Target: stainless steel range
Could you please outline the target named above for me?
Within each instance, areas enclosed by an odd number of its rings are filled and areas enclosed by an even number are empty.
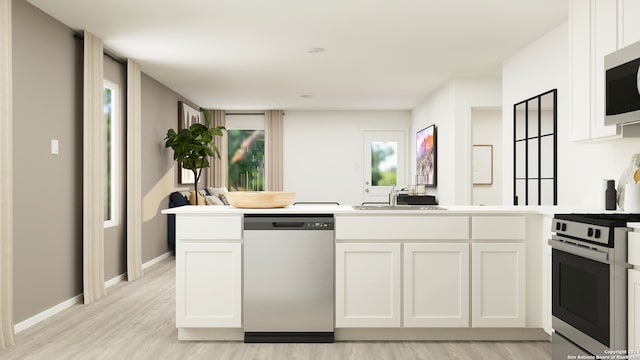
[[[631,229],[627,227],[627,222],[640,221],[640,214],[556,214],[552,223],[553,238],[548,241],[552,248],[552,326],[555,331],[552,340],[553,359],[567,359],[571,356],[584,355],[605,355],[614,350],[627,350],[627,344],[627,245],[627,234]]]

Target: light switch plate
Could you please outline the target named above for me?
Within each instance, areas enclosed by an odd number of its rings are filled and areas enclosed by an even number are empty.
[[[55,139],[52,139],[51,142],[51,154],[58,155],[59,153],[59,141]]]

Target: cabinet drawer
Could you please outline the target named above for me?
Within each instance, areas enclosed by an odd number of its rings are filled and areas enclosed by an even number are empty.
[[[478,217],[474,216],[472,219],[472,240],[522,240],[526,239],[526,216],[486,216]]]
[[[227,216],[215,215],[184,215],[178,214],[176,217],[176,240],[241,240],[242,218],[240,215]]]
[[[467,216],[353,216],[336,216],[336,240],[359,240],[364,239],[375,240],[469,240],[469,221]]]

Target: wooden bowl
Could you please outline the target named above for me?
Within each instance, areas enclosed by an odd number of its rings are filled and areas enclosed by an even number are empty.
[[[295,192],[278,192],[274,191],[254,192],[248,192],[237,191],[233,192],[224,193],[231,206],[238,208],[281,208],[290,205],[294,200],[295,196]]]

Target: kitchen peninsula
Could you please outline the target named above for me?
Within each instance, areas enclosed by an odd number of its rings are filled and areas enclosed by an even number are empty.
[[[546,231],[550,228],[550,215],[544,208],[501,206],[446,206],[444,210],[359,210],[349,206],[312,206],[308,205],[273,209],[240,209],[228,206],[186,206],[164,210],[164,214],[176,214],[176,322],[179,340],[243,340],[242,290],[243,248],[243,219],[246,214],[333,214],[335,221],[335,340],[548,340],[550,331],[549,284],[543,264],[547,259]]]

